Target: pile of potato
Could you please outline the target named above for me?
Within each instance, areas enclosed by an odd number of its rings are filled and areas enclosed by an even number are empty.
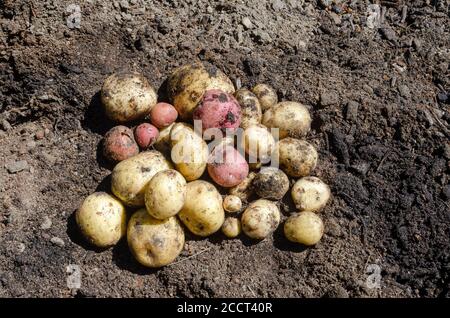
[[[311,127],[311,117],[307,108],[300,103],[289,101],[278,102],[277,93],[269,85],[259,84],[250,90],[240,89],[236,91],[230,79],[216,67],[202,63],[194,63],[177,68],[168,79],[167,91],[170,103],[157,102],[157,95],[145,77],[137,73],[116,73],[107,78],[101,90],[101,98],[107,117],[120,124],[137,125],[132,129],[124,125],[115,126],[104,136],[103,153],[115,166],[111,175],[111,193],[97,192],[87,197],[76,213],[77,223],[83,235],[93,245],[104,248],[114,245],[126,234],[129,247],[136,260],[147,267],[159,267],[172,263],[184,248],[185,229],[199,236],[206,237],[220,230],[229,238],[237,237],[243,232],[252,239],[261,240],[272,234],[280,224],[281,216],[278,203],[290,189],[290,178],[297,179],[291,189],[291,195],[298,211],[290,215],[284,223],[284,233],[288,240],[309,246],[317,243],[323,235],[324,225],[317,213],[325,206],[330,197],[330,188],[317,177],[309,176],[316,166],[318,158],[317,150],[304,139]],[[193,130],[193,120],[201,121],[202,131]],[[243,129],[241,136],[223,135]],[[129,217],[127,212],[135,212]],[[205,140],[212,140],[208,145]]]

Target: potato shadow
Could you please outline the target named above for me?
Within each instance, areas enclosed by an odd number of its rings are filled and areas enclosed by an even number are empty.
[[[114,122],[107,117],[101,102],[101,97],[100,90],[93,95],[86,111],[85,112],[84,117],[81,123],[82,127],[85,129],[98,134],[103,135],[110,129],[114,126]]]
[[[132,273],[140,275],[147,275],[156,273],[165,267],[159,268],[152,268],[146,267],[140,264],[134,257],[129,249],[126,237],[121,240],[113,247],[112,252],[112,260],[120,269],[132,272]]]
[[[100,167],[110,170],[110,171],[114,169],[115,163],[112,162],[106,158],[103,152],[103,138],[98,144],[96,148],[96,160]]]
[[[170,103],[169,100],[167,92],[168,81],[167,77],[161,84],[157,91],[157,94],[158,102],[161,102]]]
[[[81,247],[86,250],[93,251],[97,253],[101,253],[109,248],[100,248],[95,246],[91,244],[84,238],[79,229],[76,220],[76,209],[69,217],[67,221],[67,225],[66,232],[67,235],[71,241],[73,243]]]
[[[273,234],[273,241],[275,248],[279,249],[279,250],[297,253],[306,252],[309,248],[305,246],[298,243],[295,243],[290,241],[285,237],[284,232],[284,223],[283,223],[278,226],[278,227]]]
[[[111,188],[111,174],[110,174],[103,178],[103,179],[97,186],[95,190],[95,192],[105,192],[112,195]]]

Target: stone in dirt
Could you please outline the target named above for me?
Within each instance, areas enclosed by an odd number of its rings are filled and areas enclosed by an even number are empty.
[[[52,237],[50,241],[53,244],[57,246],[62,247],[66,244],[64,242],[61,238],[57,237]]]
[[[5,167],[9,173],[13,174],[30,168],[27,161],[25,160],[21,160],[19,161],[13,162],[5,165]]]

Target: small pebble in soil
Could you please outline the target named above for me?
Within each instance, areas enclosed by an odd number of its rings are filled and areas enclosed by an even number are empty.
[[[397,37],[395,32],[392,28],[388,27],[384,27],[379,29],[384,38],[388,40],[389,41],[396,41]]]
[[[49,228],[52,226],[52,222],[51,219],[47,216],[45,216],[42,223],[41,222],[40,228],[43,230],[51,229]]]
[[[4,118],[1,122],[2,129],[5,131],[7,131],[11,129],[12,127],[10,123],[5,119]]]
[[[45,131],[42,129],[40,129],[36,131],[35,135],[35,139],[39,140],[43,139],[45,135]]]
[[[398,90],[401,96],[405,98],[409,98],[410,96],[410,91],[409,87],[403,84],[402,84],[398,86]]]
[[[448,94],[444,92],[439,92],[437,95],[437,100],[442,103],[444,103],[448,101]]]
[[[354,101],[349,101],[347,105],[346,114],[346,119],[350,121],[356,121],[357,119],[359,105],[358,102]]]
[[[20,242],[15,246],[15,250],[16,254],[22,254],[25,250],[26,247],[24,243]]]
[[[61,238],[54,236],[56,237],[52,237],[50,241],[53,244],[57,246],[62,247],[66,244],[64,242]]]
[[[244,17],[241,22],[243,26],[247,29],[251,29],[253,25],[251,21],[248,17]]]
[[[9,173],[13,174],[27,169],[29,168],[28,163],[26,160],[22,160],[18,161],[6,164],[5,167]]]

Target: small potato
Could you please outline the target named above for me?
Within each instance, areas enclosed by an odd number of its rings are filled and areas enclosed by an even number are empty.
[[[149,215],[145,209],[140,209],[132,215],[128,225],[127,236],[128,245],[131,252],[137,261],[142,265],[153,268],[161,267],[172,263],[181,252],[184,246],[185,240],[184,231],[176,217],[172,217],[162,220],[156,219]]]
[[[263,112],[264,112],[271,108],[273,106],[278,103],[278,97],[275,91],[271,86],[264,84],[257,84],[257,85],[253,87],[252,92],[256,95],[259,100]]]
[[[214,148],[209,157],[207,169],[210,176],[218,185],[225,187],[232,187],[241,183],[247,176],[249,172],[249,167],[245,159],[233,146],[225,144],[220,144]]]
[[[136,127],[134,132],[136,141],[139,146],[143,149],[147,149],[154,144],[154,143],[157,139],[159,134],[158,129],[154,126],[148,123],[143,123]]]
[[[314,212],[319,211],[326,205],[330,197],[331,193],[329,186],[317,177],[310,176],[308,177],[304,177],[300,179],[296,182],[292,188],[291,193],[294,202],[297,208],[301,211],[305,211],[305,210]]]
[[[284,232],[287,239],[294,242],[309,246],[314,245],[319,242],[323,235],[324,231],[324,225],[321,219],[318,215],[313,212],[307,211],[303,211],[305,212],[296,213],[290,216],[285,223],[284,228]]]
[[[174,106],[180,115],[184,120],[188,120],[192,119],[192,114],[206,91],[212,89],[219,89],[230,94],[234,93],[234,87],[231,81],[222,71],[207,63],[196,62],[196,63],[185,65],[178,68],[171,74],[168,80],[167,89],[168,96]]]
[[[310,130],[312,120],[308,109],[303,105],[297,102],[285,101],[275,105],[266,111],[263,116],[262,124],[270,128],[279,128],[279,139],[287,137],[300,138],[305,137]]]
[[[279,224],[280,220],[280,213],[278,208],[273,202],[264,199],[260,199],[251,203],[244,212],[241,219],[242,227],[245,234],[251,238],[256,239],[263,239],[275,231]]]
[[[212,234],[220,229],[224,221],[224,214],[222,197],[213,184],[202,180],[198,180],[187,183],[186,199],[185,203],[178,215],[180,219],[193,234],[205,237]]]
[[[246,89],[240,89],[235,92],[235,97],[237,101],[241,107],[241,122],[240,126],[244,129],[248,127],[253,124],[257,124],[261,123],[262,117],[262,112],[260,103],[256,95],[250,91]]]
[[[289,189],[289,180],[286,174],[282,171],[277,168],[272,167],[268,167],[263,169],[258,173],[253,181],[253,186],[256,193],[259,197],[269,199],[275,200],[279,200],[283,198],[283,197]]]
[[[127,205],[133,207],[141,207],[145,205],[144,197],[147,184],[157,172],[173,168],[171,164],[160,152],[154,150],[142,152],[135,156],[125,160],[116,165],[111,174],[111,188],[114,195]]]
[[[84,201],[76,213],[76,221],[83,235],[90,243],[103,248],[115,245],[126,233],[126,212],[124,207],[121,202],[114,197],[104,192],[96,192],[96,193],[89,195]]]
[[[255,124],[246,128],[241,138],[241,146],[249,156],[250,156],[255,160],[263,162],[267,162],[270,158],[275,147],[275,141],[272,135],[268,129],[264,126],[260,124]]]
[[[154,90],[146,78],[142,74],[130,72],[123,72],[119,73],[113,74],[106,79],[101,90],[101,98],[106,114],[111,120],[122,123],[143,118],[149,113],[157,101],[157,96]]]
[[[253,193],[252,181],[253,181],[256,175],[256,173],[252,172],[250,172],[246,178],[239,184],[229,189],[228,193],[235,196],[239,197],[242,201],[248,202],[249,199]]]
[[[152,109],[150,113],[150,116],[152,124],[158,128],[161,129],[165,127],[169,126],[174,122],[175,122],[178,116],[178,113],[174,106],[170,104],[161,102],[162,103],[157,103]]]
[[[294,177],[301,177],[309,175],[315,168],[318,160],[318,154],[315,148],[311,144],[306,141],[288,137],[278,141],[275,157],[278,156],[280,168],[289,176]]]
[[[175,124],[176,123],[172,123],[172,124],[164,128],[159,131],[159,135],[153,146],[157,150],[166,155],[170,156],[171,145],[170,142],[170,133],[172,128]]]
[[[232,95],[217,89],[206,90],[201,101],[195,109],[193,113],[193,119],[201,121],[203,131],[213,128],[218,128],[225,132],[227,130],[234,131],[239,127],[241,120],[241,107]]]
[[[122,126],[116,126],[109,130],[106,134],[103,141],[103,153],[105,157],[109,160],[113,162],[119,162],[123,160],[127,159],[138,154],[139,152],[139,148],[133,136],[133,132],[128,127]]]
[[[224,222],[221,228],[224,235],[229,238],[233,238],[238,237],[242,230],[240,219],[232,217],[227,217]]]
[[[192,181],[201,177],[205,170],[207,164],[208,154],[208,147],[205,141],[197,134],[194,131],[190,126],[182,123],[177,123],[171,128],[170,139],[172,148],[171,153],[171,158],[175,165],[177,170],[184,176],[187,181]]]
[[[234,213],[239,212],[242,208],[242,203],[241,199],[237,196],[233,195],[226,195],[223,201],[223,206],[224,210],[230,213]]]
[[[176,170],[165,170],[157,173],[153,177],[149,182],[146,189],[145,198],[145,205],[147,210],[150,215],[157,219],[165,219],[175,215],[180,211],[184,204],[186,199],[186,181],[182,175]]]

